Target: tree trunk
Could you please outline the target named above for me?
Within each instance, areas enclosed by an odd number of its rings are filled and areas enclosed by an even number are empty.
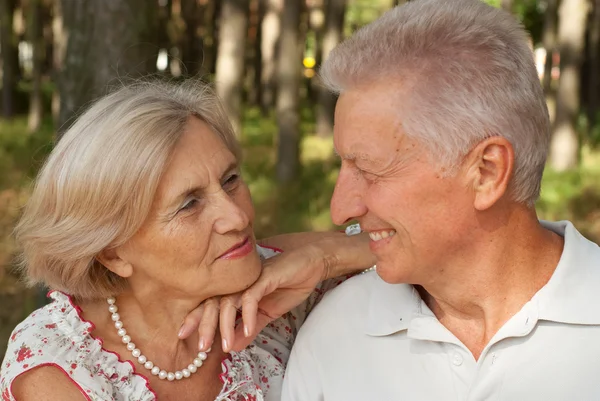
[[[215,74],[216,70],[216,57],[218,38],[218,20],[221,9],[221,2],[216,2],[212,0],[199,0],[201,17],[201,21],[198,28],[198,34],[201,50],[201,63],[200,70],[202,74]]]
[[[65,33],[61,1],[53,1],[52,10],[52,80],[59,85],[60,79],[60,73],[63,69],[64,59],[66,54],[67,40],[66,31]],[[51,108],[53,121],[56,123],[56,127],[60,128],[59,122],[60,114],[60,91],[56,89],[52,93]]]
[[[185,29],[182,46],[182,61],[188,75],[195,75],[199,73],[201,69],[201,65],[202,43],[199,36],[199,27],[202,15],[197,0],[182,0],[182,8],[181,12],[185,25]]]
[[[105,93],[108,85],[118,84],[120,80],[133,78],[147,74],[156,61],[155,37],[157,29],[157,3],[144,0],[105,0],[101,2],[94,1],[62,0],[62,7],[65,31],[68,35],[66,53],[59,81],[61,100],[58,124],[60,136],[67,121],[92,101]]]
[[[222,100],[229,118],[237,135],[241,134],[241,102],[243,83],[245,59],[245,51],[249,6],[248,0],[224,0],[222,4],[220,23],[216,71],[216,89],[219,96]]]
[[[558,43],[561,60],[560,78],[557,94],[556,111],[550,150],[550,160],[552,167],[558,171],[563,171],[577,166],[578,162],[579,142],[576,124],[580,106],[580,71],[583,60],[586,18],[588,9],[586,0],[563,0],[559,10]]]
[[[313,32],[314,36],[314,68],[316,69],[322,64],[323,46],[323,38],[326,16],[325,6],[326,0],[313,0],[311,6],[308,10],[308,18],[309,22],[308,26],[309,30]],[[319,79],[314,77],[314,74],[307,83],[307,94],[306,99],[314,106],[315,112],[319,103],[319,95],[321,91],[321,85]]]
[[[597,122],[597,118],[600,107],[600,80],[598,76],[600,72],[600,0],[594,0],[593,5],[593,13],[590,20],[591,24],[588,51],[589,68],[588,105],[588,117],[589,127],[593,128]]]
[[[344,23],[344,19],[346,8],[346,0],[329,0],[327,5],[325,33],[323,39],[321,61],[325,62],[329,54],[338,43],[342,40]],[[317,113],[317,135],[321,137],[327,137],[332,135],[333,131],[333,122],[336,100],[335,96],[325,89],[319,90],[319,99]]]
[[[43,114],[43,108],[41,88],[41,72],[44,55],[45,46],[42,33],[41,0],[29,0],[28,9],[28,31],[29,41],[32,46],[32,74],[31,72],[32,86],[30,96],[28,122],[28,131],[31,133],[36,132],[40,127]]]
[[[244,91],[246,94],[245,104],[248,106],[254,106],[259,105],[260,91],[260,71],[261,67],[260,46],[260,23],[262,15],[260,0],[250,0],[250,4],[249,19],[247,37],[246,65],[245,74]]]
[[[299,161],[299,144],[300,134],[299,91],[301,80],[301,42],[300,37],[301,3],[297,0],[284,0],[281,25],[280,45],[277,66],[278,93],[276,103],[276,110],[279,133],[278,151],[276,172],[279,182],[285,184],[290,182],[297,176]]]
[[[545,11],[545,17],[542,38],[544,47],[546,51],[546,56],[543,81],[544,90],[547,95],[551,94],[552,86],[553,55],[556,49],[556,34],[557,10],[558,0],[547,0],[547,7]]]
[[[512,0],[501,0],[501,8],[508,12],[512,12],[512,8],[513,2]]]
[[[171,5],[170,18],[168,22],[168,40],[169,69],[172,77],[180,77],[183,73],[184,66],[182,64],[184,39],[185,23],[182,16],[182,0],[172,0]]]
[[[261,56],[262,60],[261,73],[262,99],[261,100],[263,114],[266,115],[275,103],[276,83],[277,47],[281,29],[281,14],[283,5],[281,0],[264,0],[265,4],[265,13],[261,25]]]
[[[2,116],[5,118],[12,118],[15,113],[14,97],[19,74],[18,71],[19,66],[18,62],[17,39],[14,33],[13,26],[13,17],[16,4],[16,0],[0,0],[0,53],[2,57],[2,69],[3,73],[2,86]]]

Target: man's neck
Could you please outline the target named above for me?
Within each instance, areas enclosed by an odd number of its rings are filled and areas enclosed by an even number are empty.
[[[499,329],[527,303],[550,279],[560,259],[564,242],[562,237],[543,228],[539,223],[533,212],[519,210],[512,214],[509,221],[497,229],[480,233],[473,237],[473,246],[458,261],[454,259],[434,281],[423,283],[419,291],[423,299],[440,321],[447,328],[470,349],[477,360],[483,349]]]

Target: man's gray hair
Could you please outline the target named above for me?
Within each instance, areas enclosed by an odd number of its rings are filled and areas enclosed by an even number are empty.
[[[502,136],[511,142],[515,152],[515,170],[509,189],[514,200],[531,205],[538,199],[549,143],[549,118],[546,104],[525,30],[511,15],[477,0],[415,0],[384,13],[381,18],[362,28],[332,51],[320,70],[320,74],[325,85],[336,94],[353,88],[384,80],[399,84],[401,95],[407,99],[406,105],[398,110],[406,135],[420,141],[429,149],[431,156],[450,171],[455,171],[462,158],[477,143],[490,136]]]

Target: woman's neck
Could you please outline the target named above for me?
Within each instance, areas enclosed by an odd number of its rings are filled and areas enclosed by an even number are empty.
[[[187,340],[179,340],[178,332],[185,316],[202,301],[172,297],[164,292],[127,290],[115,297],[120,319],[131,340],[146,358],[162,369],[173,372],[180,371],[188,366],[198,354],[198,333],[193,333]],[[84,318],[91,321],[97,326],[93,335],[102,339],[106,348],[120,354],[123,359],[136,360],[121,341],[111,317],[106,299],[92,302],[85,302],[80,304],[84,313]],[[218,359],[219,363],[215,365],[216,371],[220,371],[220,363],[224,355],[219,347],[213,347],[208,359]],[[200,370],[207,370],[204,366]]]

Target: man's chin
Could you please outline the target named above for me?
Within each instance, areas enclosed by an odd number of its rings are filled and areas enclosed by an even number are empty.
[[[403,284],[408,282],[408,274],[402,270],[401,266],[394,266],[386,263],[378,262],[377,265],[376,271],[380,278],[385,282],[391,284]]]

